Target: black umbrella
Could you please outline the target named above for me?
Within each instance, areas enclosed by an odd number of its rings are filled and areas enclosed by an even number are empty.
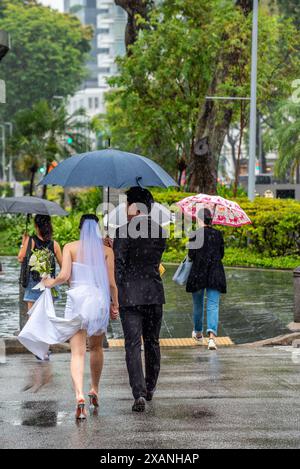
[[[21,197],[16,197],[0,198],[0,214],[27,214],[26,227],[26,233],[31,213],[32,214],[35,214],[52,216],[54,215],[63,216],[67,216],[69,213],[62,209],[57,203],[46,200],[41,198],[29,196],[25,196]]]
[[[73,156],[68,158],[62,162],[55,168],[41,181],[40,185],[59,185],[65,187],[98,187],[100,186],[118,188],[123,188],[133,186],[139,186],[143,187],[152,186],[165,188],[178,185],[168,173],[155,162],[142,156],[130,153],[112,149],[96,151]]]
[[[54,215],[63,216],[67,216],[69,213],[62,209],[57,203],[46,200],[41,198],[29,196],[24,196],[22,197],[16,197],[0,198],[0,214],[36,214],[53,216]]]

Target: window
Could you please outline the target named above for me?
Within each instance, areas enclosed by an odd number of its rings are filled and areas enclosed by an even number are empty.
[[[109,14],[109,8],[102,8],[98,10],[98,14],[103,14],[101,15]]]
[[[101,34],[108,34],[110,33],[110,29],[108,28],[99,28],[98,33]]]
[[[90,98],[88,98],[88,103],[89,109],[92,109],[93,107],[93,100],[90,96]]]
[[[95,109],[98,109],[99,107],[99,98],[97,97],[95,97],[94,101],[94,105]]]
[[[99,73],[108,74],[110,73],[110,68],[108,67],[99,67],[98,71]]]
[[[108,48],[99,48],[98,51],[99,54],[108,54],[110,53],[110,49]]]

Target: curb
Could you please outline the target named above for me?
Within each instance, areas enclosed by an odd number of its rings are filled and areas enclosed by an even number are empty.
[[[4,341],[5,347],[5,351],[6,355],[23,354],[27,354],[31,353],[16,339],[18,338],[3,338],[2,340]],[[66,353],[70,352],[70,348],[69,344],[59,344],[50,347],[50,351],[57,353]]]

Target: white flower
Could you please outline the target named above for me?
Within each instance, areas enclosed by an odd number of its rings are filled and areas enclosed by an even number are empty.
[[[29,264],[30,266],[34,266],[36,265],[38,260],[36,255],[34,254],[33,254],[30,259]]]

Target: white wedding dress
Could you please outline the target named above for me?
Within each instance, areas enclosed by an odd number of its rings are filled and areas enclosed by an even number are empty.
[[[93,220],[86,220],[81,231],[80,246],[77,258],[78,262],[72,262],[72,270],[70,288],[67,292],[67,300],[64,317],[60,318],[56,314],[50,289],[46,289],[28,313],[30,318],[18,337],[19,341],[32,353],[42,359],[47,355],[50,345],[66,342],[80,330],[85,329],[89,337],[106,333],[109,321],[109,315],[110,297],[107,268],[105,262],[103,244],[97,223]]]

